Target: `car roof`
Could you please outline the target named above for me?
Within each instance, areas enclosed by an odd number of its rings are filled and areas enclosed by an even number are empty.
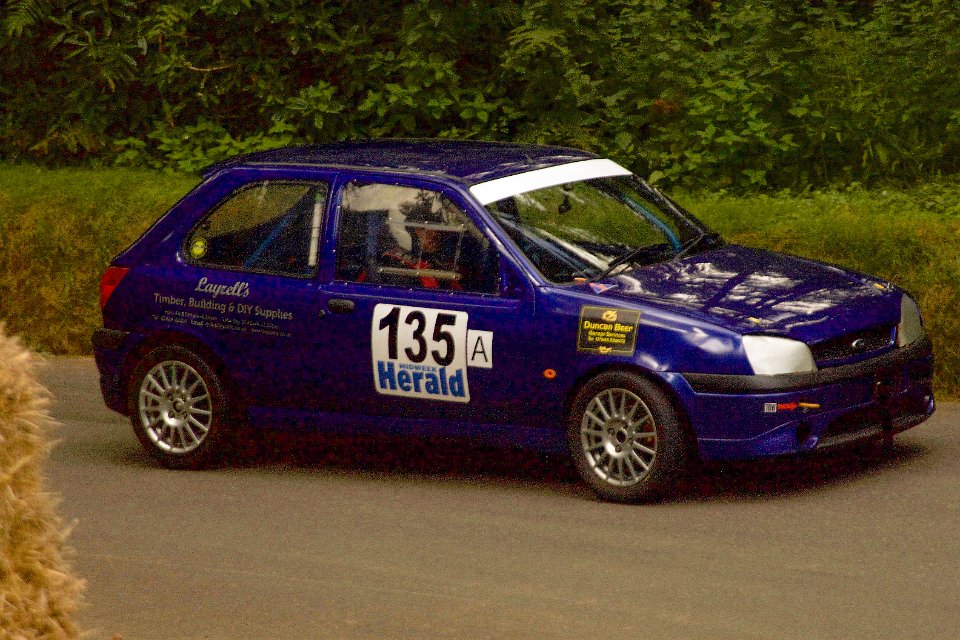
[[[283,165],[374,169],[438,175],[464,182],[467,186],[524,172],[599,157],[589,152],[566,147],[483,141],[383,139],[373,140],[287,147],[245,154],[211,166],[204,171],[205,178],[224,169],[236,167],[266,165]]]

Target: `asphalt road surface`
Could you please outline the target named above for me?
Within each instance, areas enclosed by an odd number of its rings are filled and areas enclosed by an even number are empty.
[[[350,441],[276,435],[260,439],[241,464],[213,471],[179,472],[160,469],[143,454],[126,420],[103,408],[91,359],[52,359],[41,375],[56,397],[52,412],[63,424],[47,470],[51,488],[62,495],[61,513],[76,524],[71,537],[77,570],[88,582],[87,605],[77,620],[95,638],[153,639],[362,638],[891,638],[960,638],[960,404],[942,404],[932,420],[897,438],[892,452],[864,447],[808,458],[710,466],[697,474],[683,499],[655,506],[623,506],[596,502],[563,459],[431,441]]]

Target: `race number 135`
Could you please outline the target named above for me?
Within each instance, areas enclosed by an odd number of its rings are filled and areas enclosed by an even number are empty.
[[[432,309],[378,303],[374,309],[371,327],[371,338],[374,382],[378,393],[462,402],[468,402],[466,349],[468,318],[467,312]]]

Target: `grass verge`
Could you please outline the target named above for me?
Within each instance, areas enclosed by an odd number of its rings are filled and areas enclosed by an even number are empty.
[[[90,335],[100,323],[98,300],[100,276],[113,256],[132,242],[170,206],[197,182],[196,177],[119,169],[100,170],[78,169],[45,170],[33,167],[0,165],[0,319],[6,320],[9,333],[21,336],[27,346],[40,351],[61,354],[82,354],[91,352]]]
[[[60,354],[81,354],[90,352],[89,335],[101,323],[97,301],[99,277],[112,256],[126,246],[198,181],[195,176],[117,169],[39,169],[31,166],[0,166],[0,318],[33,349]],[[906,190],[836,192],[801,195],[738,197],[709,194],[683,194],[679,200],[732,242],[810,257],[886,278],[911,291],[918,299],[937,352],[937,389],[942,398],[960,397],[960,238],[960,178]]]

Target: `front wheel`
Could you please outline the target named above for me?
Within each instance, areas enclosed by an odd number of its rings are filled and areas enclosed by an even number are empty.
[[[670,401],[655,385],[639,376],[626,372],[609,372],[597,376],[582,387],[574,400],[568,420],[568,443],[574,464],[584,481],[602,498],[617,502],[653,501],[664,497],[674,490],[685,465],[687,454],[684,427]]]
[[[201,468],[209,465],[222,448],[230,410],[228,397],[219,378],[210,366],[187,349],[177,346],[157,348],[149,353],[136,365],[130,380],[130,415],[133,428],[143,447],[164,465],[173,468]]]

